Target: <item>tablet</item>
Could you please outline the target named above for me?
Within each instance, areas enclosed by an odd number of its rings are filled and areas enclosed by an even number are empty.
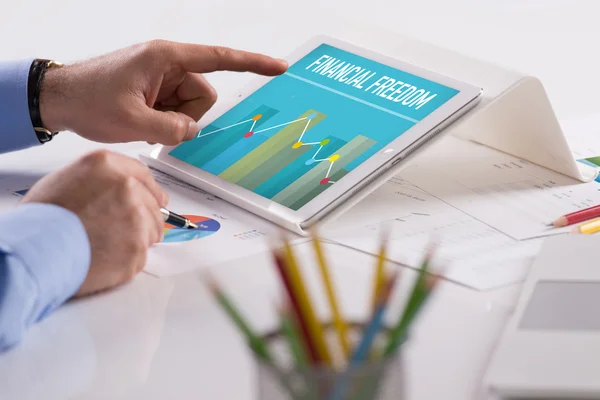
[[[212,110],[201,121],[200,130],[194,139],[174,147],[163,146],[144,159],[151,165],[246,209],[287,227],[291,225],[306,229],[342,204],[351,194],[364,187],[376,177],[404,160],[413,152],[434,137],[446,126],[476,104],[482,91],[477,87],[329,37],[320,36],[312,39],[287,58],[290,66],[285,74],[275,77],[259,77],[228,102]]]

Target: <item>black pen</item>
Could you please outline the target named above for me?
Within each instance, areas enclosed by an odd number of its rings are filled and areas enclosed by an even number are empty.
[[[168,210],[164,208],[161,208],[161,213],[165,222],[172,225],[176,227],[187,229],[197,229],[198,226],[185,217]]]

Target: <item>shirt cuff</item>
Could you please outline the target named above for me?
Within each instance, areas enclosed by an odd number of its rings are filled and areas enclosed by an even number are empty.
[[[32,59],[18,61],[0,62],[0,152],[7,152],[27,148],[40,144],[34,131],[29,112],[27,87],[30,67],[33,61]]]
[[[31,318],[35,321],[39,320],[62,304],[76,293],[87,275],[91,258],[91,249],[86,231],[78,216],[64,208],[52,204],[26,203],[5,214],[0,214],[0,250],[20,260],[38,290]]]

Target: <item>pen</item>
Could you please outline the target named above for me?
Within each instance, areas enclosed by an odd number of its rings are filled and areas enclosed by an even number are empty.
[[[164,208],[161,208],[161,213],[165,222],[179,228],[188,229],[197,229],[198,226],[185,217],[168,210]]]
[[[568,214],[562,216],[549,225],[556,227],[563,227],[581,222],[595,218],[600,217],[600,205],[591,207]]]

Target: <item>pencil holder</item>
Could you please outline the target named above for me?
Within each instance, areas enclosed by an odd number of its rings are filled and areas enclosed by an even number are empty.
[[[265,336],[264,339],[271,353],[277,356],[277,362],[272,363],[255,356],[258,372],[258,399],[263,400],[401,400],[405,398],[404,391],[404,378],[400,350],[387,357],[373,357],[373,361],[368,361],[356,366],[317,366],[297,367],[293,365],[282,332],[274,332]],[[328,324],[323,326],[327,342],[333,347],[337,344],[332,326]],[[364,325],[351,323],[350,327],[352,336],[359,337]],[[383,331],[380,339],[386,339],[388,331]]]

